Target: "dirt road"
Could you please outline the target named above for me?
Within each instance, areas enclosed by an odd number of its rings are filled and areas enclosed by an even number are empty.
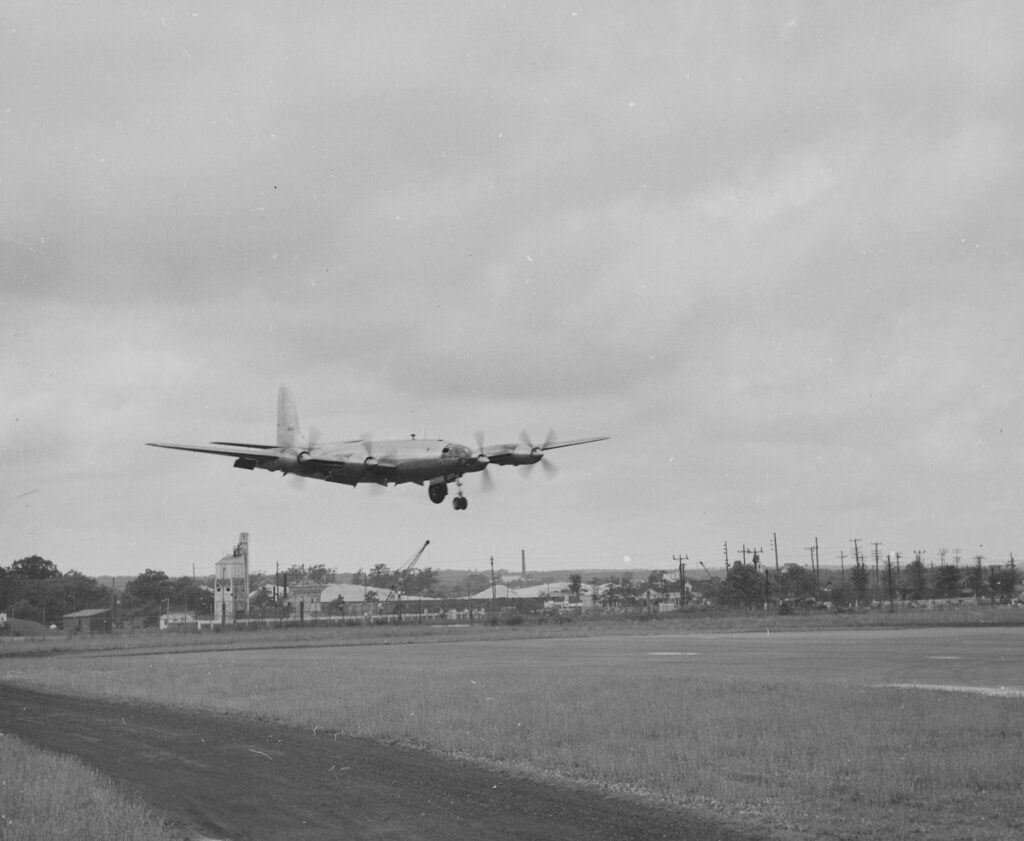
[[[0,683],[0,730],[46,749],[75,756],[123,785],[128,793],[201,835],[219,839],[264,841],[350,841],[366,839],[416,839],[423,841],[534,839],[577,841],[675,839],[679,841],[737,841],[750,838],[695,817],[660,810],[594,792],[550,785],[440,758],[428,753],[322,731],[316,732],[233,716],[136,704],[98,701],[41,693]]]

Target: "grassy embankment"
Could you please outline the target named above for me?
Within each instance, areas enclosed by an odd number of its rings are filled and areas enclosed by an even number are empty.
[[[161,841],[180,841],[184,836],[169,827],[146,807],[125,799],[111,783],[76,761],[37,750],[8,735],[0,735],[0,838],[15,841]]]
[[[1024,833],[1024,700],[833,685],[703,678],[685,681],[665,671],[623,676],[568,662],[548,664],[463,656],[461,647],[389,664],[386,657],[354,664],[328,661],[317,669],[283,651],[238,663],[211,653],[206,667],[170,648],[161,657],[56,655],[15,665],[26,682],[84,694],[114,695],[222,710],[417,745],[530,773],[570,779],[718,814],[731,821],[787,839],[926,837],[930,839],[1011,839]],[[355,629],[361,643],[422,639],[426,629]],[[432,632],[490,638],[527,629],[479,629]],[[224,634],[219,644],[255,642],[264,634]],[[661,622],[635,624],[641,631],[674,632],[680,627]],[[341,632],[317,632],[307,642],[320,645]],[[586,628],[578,624],[553,630],[576,635]],[[806,627],[789,620],[775,630]],[[600,624],[589,631],[626,630]]]

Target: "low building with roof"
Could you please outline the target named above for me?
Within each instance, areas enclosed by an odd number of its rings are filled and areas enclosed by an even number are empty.
[[[107,609],[86,609],[63,615],[63,627],[65,631],[77,634],[86,634],[109,633],[112,627],[111,622],[111,611]]]

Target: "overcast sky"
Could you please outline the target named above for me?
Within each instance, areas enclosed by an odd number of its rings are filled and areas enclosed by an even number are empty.
[[[1022,405],[1024,16],[1020,3],[586,3],[7,2],[0,41],[0,566],[34,553],[90,575],[203,574],[248,530],[254,569],[321,563],[342,571],[403,563],[429,538],[423,567],[517,567],[525,549],[528,568],[670,567],[676,553],[718,568],[744,544],[766,549],[777,532],[781,561],[807,562],[815,536],[826,566],[857,539],[938,564],[940,547],[999,563],[1024,552],[1024,409]],[[493,466],[494,492],[467,476],[468,511],[430,503],[424,488],[410,484],[383,492],[232,469],[231,459],[149,448],[143,442],[274,441],[277,387],[291,385],[303,425],[330,439],[423,435],[466,443],[515,441],[524,428],[533,438],[611,435],[610,441],[554,452],[559,474]]]

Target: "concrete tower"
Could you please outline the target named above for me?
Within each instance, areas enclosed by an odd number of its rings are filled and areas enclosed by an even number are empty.
[[[225,555],[216,563],[215,574],[215,620],[227,624],[241,618],[248,618],[249,568],[249,534],[243,531],[231,554]]]

